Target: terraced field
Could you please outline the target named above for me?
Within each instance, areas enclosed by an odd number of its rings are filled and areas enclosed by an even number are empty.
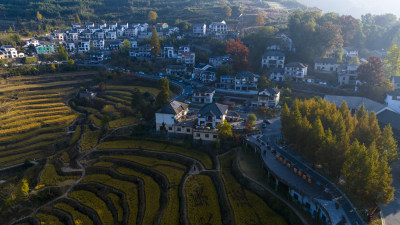
[[[79,114],[72,111],[66,104],[66,100],[76,92],[76,88],[70,87],[66,88],[13,92],[9,92],[0,97],[0,168],[10,166],[21,163],[27,160],[39,159],[52,153],[54,150],[53,144],[67,140],[68,136],[65,129],[77,118]]]

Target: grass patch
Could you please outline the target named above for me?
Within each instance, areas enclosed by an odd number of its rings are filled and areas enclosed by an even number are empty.
[[[80,177],[76,176],[59,176],[56,171],[54,166],[55,165],[47,163],[49,164],[46,164],[40,176],[40,180],[39,185],[52,186],[56,186],[61,182],[66,180],[77,179]]]
[[[203,224],[207,223],[212,224],[222,224],[220,209],[217,192],[213,183],[210,177],[203,175],[196,175],[188,178],[186,182],[186,192],[188,212],[188,219],[191,224]]]
[[[104,167],[108,168],[113,166],[114,164],[110,162],[96,162],[98,163],[93,164],[93,166],[98,167]]]
[[[75,225],[93,225],[93,223],[91,219],[86,215],[83,214],[78,211],[77,212],[74,208],[67,204],[63,203],[58,203],[54,205],[54,207],[62,210],[70,214],[73,218]]]
[[[264,224],[285,225],[287,224],[283,217],[282,217],[270,208],[263,200],[253,193],[242,187],[236,180],[232,174],[231,168],[234,158],[234,154],[231,153],[220,157],[221,167],[221,175],[224,181],[225,186],[229,200],[231,206],[234,212],[236,224]]]
[[[82,151],[85,151],[93,149],[97,144],[101,136],[101,130],[97,130],[93,131],[87,126],[86,125],[85,130],[83,136],[83,137],[81,140],[80,145],[82,149]]]
[[[211,159],[209,155],[203,152],[192,149],[186,149],[179,146],[169,145],[162,143],[153,142],[149,141],[133,140],[123,140],[119,141],[110,141],[101,143],[98,147],[98,149],[136,149],[141,148],[147,150],[175,153],[187,156],[196,159],[202,163],[207,169],[211,169],[213,164]]]
[[[69,142],[70,145],[72,145],[76,143],[80,139],[82,132],[82,128],[83,127],[79,126],[77,127],[76,127],[75,131],[72,136],[71,140]]]
[[[41,224],[50,225],[64,225],[58,218],[52,215],[45,214],[41,213],[37,213],[39,214],[36,214],[36,216],[39,220]]]
[[[117,189],[123,191],[126,195],[127,200],[129,207],[129,220],[128,224],[131,225],[135,225],[136,223],[138,208],[139,201],[138,200],[138,194],[136,184],[127,181],[123,181],[115,179],[107,175],[99,174],[94,174],[90,175],[87,175],[83,180],[83,182],[95,182],[103,184]]]
[[[110,198],[113,203],[115,208],[116,208],[118,216],[118,222],[122,222],[123,218],[123,209],[121,205],[122,205],[121,199],[116,195],[112,193],[109,193],[107,196]]]
[[[146,206],[145,213],[143,221],[143,224],[153,224],[154,219],[156,216],[158,212],[159,208],[160,194],[160,190],[158,185],[151,177],[144,174],[127,168],[121,167],[120,167],[116,170],[120,173],[124,175],[128,175],[138,177],[142,179],[143,179],[145,186]]]
[[[153,167],[159,165],[166,165],[184,170],[186,169],[186,166],[185,166],[181,164],[169,161],[156,159],[154,158],[139,156],[133,156],[126,155],[122,156],[102,156],[99,158],[111,158],[124,160],[128,160],[146,166]]]
[[[115,129],[121,127],[132,125],[136,124],[139,120],[135,117],[124,117],[126,118],[122,118],[114,120],[109,122],[109,126],[111,129]]]
[[[77,191],[74,191],[68,195],[70,197],[76,200],[82,204],[88,207],[93,209],[98,215],[103,225],[113,225],[114,221],[111,213],[108,209],[104,201],[103,201],[99,198],[93,193],[88,191],[81,190]]]
[[[70,158],[68,153],[67,152],[63,152],[61,156],[61,160],[62,159],[64,163],[69,163],[70,162]]]

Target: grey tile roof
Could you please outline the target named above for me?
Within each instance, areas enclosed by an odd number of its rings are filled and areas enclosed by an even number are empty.
[[[400,76],[393,76],[392,79],[393,82],[394,80],[394,83],[400,83]]]
[[[217,103],[210,103],[205,105],[200,109],[200,110],[198,114],[201,116],[206,116],[211,115],[216,116],[220,116],[224,115],[227,111],[228,109],[228,105],[225,105]]]
[[[288,63],[285,67],[291,67],[302,68],[306,68],[307,66],[302,63],[298,62],[290,62],[292,63]]]
[[[187,109],[188,108],[188,104],[177,101],[173,101],[167,104],[163,107],[157,111],[157,113],[170,114],[176,115],[177,114]]]
[[[259,96],[270,96],[277,95],[280,91],[279,89],[271,88],[267,88],[263,90],[262,90],[259,92]],[[262,94],[260,93],[265,92],[269,93],[269,95]]]
[[[211,93],[215,91],[215,89],[211,87],[203,86],[204,87],[200,87],[195,90],[194,93]]]
[[[237,79],[238,78],[253,77],[259,77],[259,75],[254,74],[248,71],[242,71],[236,74]]]
[[[378,122],[382,125],[386,126],[386,125],[390,124],[394,130],[400,131],[400,114],[388,109],[385,109],[385,110],[378,114],[377,116]]]
[[[263,57],[269,56],[273,56],[284,57],[285,55],[283,53],[275,51],[269,51],[271,52],[267,52],[263,54]]]
[[[324,100],[328,101],[335,104],[338,108],[342,103],[345,100],[347,104],[350,109],[356,109],[363,104],[364,104],[366,110],[370,112],[373,111],[377,113],[381,112],[382,110],[386,108],[386,106],[377,102],[374,101],[367,98],[355,96],[343,96],[325,95]]]

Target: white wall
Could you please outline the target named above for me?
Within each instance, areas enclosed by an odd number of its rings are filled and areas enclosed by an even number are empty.
[[[160,124],[165,123],[167,125],[174,125],[174,115],[170,114],[168,114],[156,113],[156,124]]]
[[[395,112],[400,113],[400,100],[392,100],[392,97],[394,96],[387,95],[387,96],[385,100],[386,104],[387,102],[388,107],[394,110]]]

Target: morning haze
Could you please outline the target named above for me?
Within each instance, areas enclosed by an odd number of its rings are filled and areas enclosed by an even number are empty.
[[[342,14],[351,15],[360,18],[360,16],[367,13],[376,14],[392,13],[398,16],[400,15],[400,1],[394,0],[383,0],[379,1],[369,0],[300,0],[300,2],[312,7],[317,7],[321,9],[326,12],[332,12],[330,11],[336,12]]]

